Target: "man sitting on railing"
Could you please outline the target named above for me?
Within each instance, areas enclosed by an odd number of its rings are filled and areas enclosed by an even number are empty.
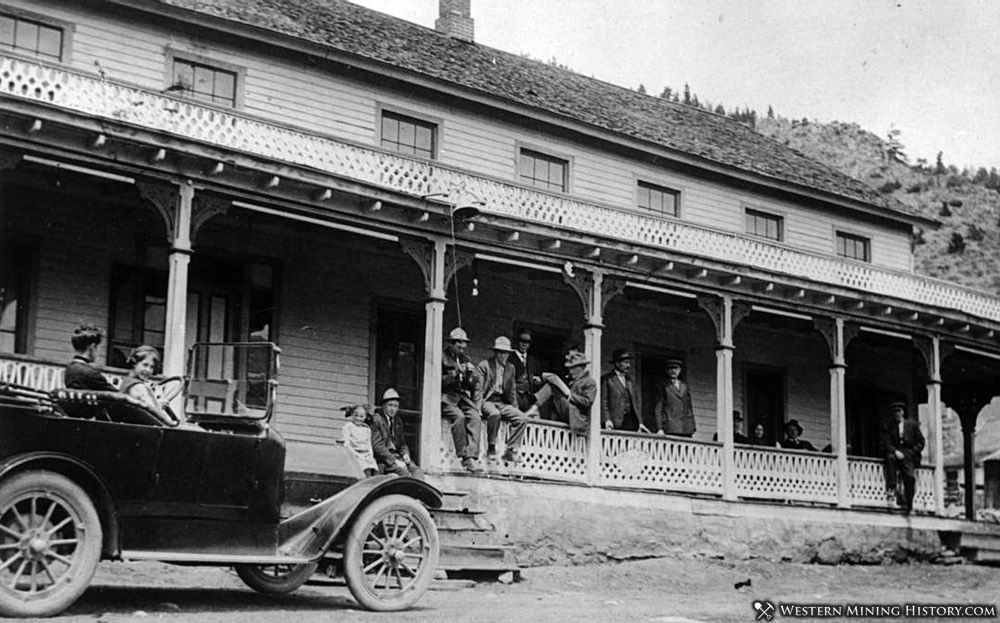
[[[92,363],[96,357],[96,351],[103,338],[103,332],[99,327],[89,324],[82,324],[75,329],[71,338],[71,342],[76,354],[66,367],[64,375],[64,383],[66,388],[73,389],[116,391],[116,389]]]
[[[901,401],[890,404],[893,420],[882,432],[882,442],[885,452],[885,478],[888,496],[897,500],[904,513],[909,514],[912,510],[916,482],[915,471],[920,465],[922,452],[925,444],[925,440],[917,422],[905,417],[907,404]],[[902,491],[897,490],[897,479],[902,480]]]
[[[495,339],[493,348],[494,356],[479,363],[477,367],[481,397],[481,414],[486,421],[487,435],[487,456],[491,461],[497,458],[496,444],[501,422],[507,422],[509,427],[503,461],[516,464],[520,461],[519,449],[527,424],[527,416],[517,408],[517,399],[515,387],[515,367],[508,359],[512,350],[509,338],[501,335]]]
[[[565,365],[569,369],[570,382],[569,386],[554,373],[543,373],[542,378],[546,383],[535,395],[535,402],[525,414],[529,417],[538,417],[539,407],[551,403],[559,421],[568,423],[571,431],[586,436],[589,432],[589,424],[591,408],[597,395],[597,384],[589,373],[587,368],[589,361],[584,353],[572,349],[566,354]]]

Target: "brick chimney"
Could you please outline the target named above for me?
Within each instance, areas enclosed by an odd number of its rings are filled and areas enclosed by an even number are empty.
[[[470,0],[439,0],[439,8],[440,16],[435,22],[435,30],[455,38],[469,42],[474,42],[474,23],[470,11]]]

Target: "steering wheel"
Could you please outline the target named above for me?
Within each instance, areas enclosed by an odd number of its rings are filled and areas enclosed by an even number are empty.
[[[166,403],[171,401],[183,391],[184,387],[184,379],[180,376],[172,376],[163,379],[155,383],[154,392],[159,401]]]

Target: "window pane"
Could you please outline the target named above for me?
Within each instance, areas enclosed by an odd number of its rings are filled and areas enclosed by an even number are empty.
[[[14,19],[6,16],[0,16],[0,46],[13,47],[15,39],[15,23]]]
[[[39,54],[58,60],[61,58],[62,34],[59,30],[43,26],[39,30],[38,50]]]
[[[183,86],[185,90],[189,91],[193,88],[194,80],[194,72],[193,68],[190,64],[180,61],[176,61],[174,65],[174,76],[172,84],[176,86]]]
[[[218,99],[235,104],[235,75],[228,72],[221,71],[216,73],[215,80],[215,95]]]
[[[639,208],[650,209],[650,189],[644,185],[640,184],[638,188],[638,192],[637,194],[638,198],[637,202]]]
[[[205,67],[199,66],[194,67],[194,79],[193,88],[196,93],[200,95],[211,95],[213,92],[213,71]]]
[[[433,147],[432,142],[432,133],[430,129],[425,127],[416,127],[416,146],[421,150],[429,153],[432,152]]]
[[[32,23],[21,20],[18,20],[15,36],[15,47],[19,49],[36,52],[38,48],[38,26]]]
[[[390,144],[394,144],[398,142],[398,122],[395,120],[386,116],[383,116],[382,123],[382,137],[383,145]]]
[[[415,145],[415,128],[413,124],[402,122],[399,129],[399,144],[404,145],[411,147]]]
[[[522,179],[530,179],[533,167],[533,159],[526,154],[522,153],[520,157],[519,166],[519,174]]]

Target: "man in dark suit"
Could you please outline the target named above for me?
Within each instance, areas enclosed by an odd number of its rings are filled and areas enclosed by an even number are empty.
[[[96,351],[103,338],[103,332],[99,327],[88,324],[81,324],[74,332],[71,338],[71,342],[76,354],[66,367],[64,373],[64,384],[66,388],[72,389],[118,391],[92,363],[96,357]]]
[[[887,494],[895,497],[905,513],[909,514],[912,510],[913,500],[915,493],[915,469],[920,466],[921,454],[925,444],[925,439],[916,421],[906,418],[906,403],[901,401],[890,404],[893,419],[883,431],[882,442],[885,452],[885,475]],[[897,490],[897,480],[902,480],[902,491]]]
[[[680,380],[683,362],[679,359],[668,359],[666,366],[667,380],[657,388],[657,400],[654,411],[654,420],[657,434],[667,434],[688,437],[692,437],[696,429],[691,394],[687,384]]]
[[[630,375],[632,356],[626,349],[618,349],[613,352],[611,360],[613,367],[611,371],[601,377],[601,418],[605,429],[611,430],[615,429],[619,430],[649,432],[641,420],[641,410],[639,406],[639,395],[632,380]]]
[[[502,459],[508,462],[515,463],[519,462],[519,449],[527,423],[527,416],[517,408],[517,397],[515,391],[515,369],[509,358],[513,350],[507,337],[501,336],[496,338],[493,348],[494,356],[482,361],[477,367],[481,392],[481,413],[486,422],[488,447],[487,454],[488,458],[495,459],[497,454],[496,442],[501,422],[508,422],[509,428],[505,449]]]
[[[531,331],[527,329],[520,329],[517,333],[517,337],[514,344],[515,352],[508,358],[514,367],[515,375],[515,389],[517,400],[517,408],[523,412],[528,410],[534,402],[534,393],[540,389],[542,385],[541,375],[542,369],[540,362],[534,357],[528,354],[532,339]]]
[[[396,389],[390,388],[383,393],[380,406],[371,415],[369,424],[371,429],[371,443],[374,456],[382,474],[392,473],[401,476],[408,476],[422,480],[424,476],[423,471],[412,460],[404,432],[404,425],[399,413],[400,397]]]
[[[546,384],[534,395],[535,403],[529,409],[528,416],[533,417],[541,406],[551,405],[557,416],[558,420],[568,424],[571,431],[577,434],[588,435],[591,409],[597,394],[597,383],[587,369],[589,362],[584,353],[573,349],[566,354],[565,365],[569,372],[570,384],[568,385],[554,373],[543,373],[542,377]]]
[[[465,351],[469,343],[468,335],[461,327],[451,330],[442,358],[442,417],[449,422],[456,454],[461,459],[463,467],[473,473],[483,472],[477,461],[480,450],[481,415],[478,404],[479,389],[476,368]]]

